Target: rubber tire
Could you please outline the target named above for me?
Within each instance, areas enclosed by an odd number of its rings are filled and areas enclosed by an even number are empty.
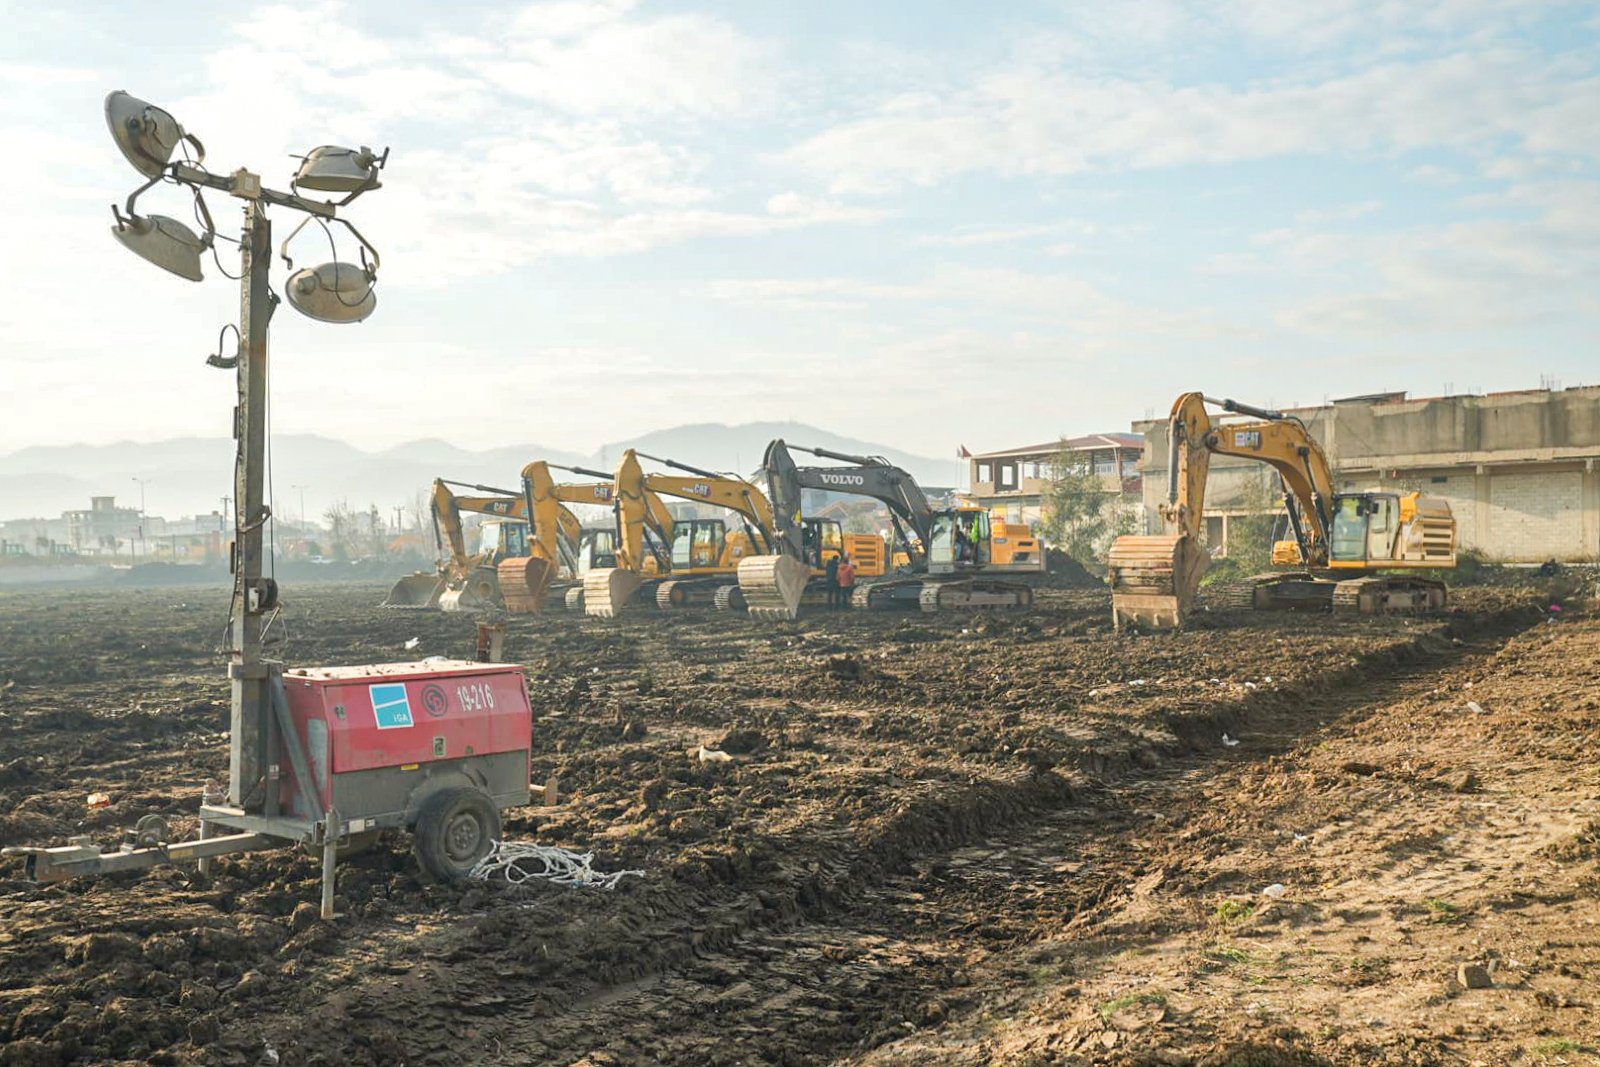
[[[452,882],[463,878],[474,865],[490,852],[494,842],[499,840],[502,830],[499,812],[486,794],[474,788],[457,787],[442,790],[424,803],[413,831],[415,856],[424,872],[441,882]]]

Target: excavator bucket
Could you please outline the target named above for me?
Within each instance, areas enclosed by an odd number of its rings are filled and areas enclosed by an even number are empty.
[[[506,611],[510,613],[535,613],[542,610],[549,581],[556,570],[552,562],[539,556],[506,558],[497,567],[500,590]]]
[[[1203,547],[1187,535],[1131,535],[1117,538],[1111,548],[1108,560],[1112,590],[1114,625],[1119,630],[1128,625],[1157,630],[1169,630],[1181,627],[1191,606],[1209,558]]]
[[[621,568],[603,568],[589,571],[584,577],[583,594],[584,611],[587,615],[601,617],[615,617],[633,598],[642,583],[642,576],[634,571]]]
[[[798,617],[801,600],[811,576],[809,568],[803,563],[787,555],[750,556],[740,561],[737,572],[739,588],[743,591],[748,612],[752,617],[771,619],[794,619]]]
[[[446,581],[436,572],[419,572],[404,577],[398,580],[382,603],[381,607],[418,610],[433,609],[439,607],[439,600],[446,587]]]
[[[447,589],[440,595],[438,607],[445,612],[487,610],[498,606],[500,602],[499,581],[494,567],[481,566],[473,570],[464,583],[457,587]]]

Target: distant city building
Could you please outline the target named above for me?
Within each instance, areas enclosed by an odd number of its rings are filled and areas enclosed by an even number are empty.
[[[55,519],[35,518],[0,521],[0,556],[79,557],[109,561],[160,560],[179,562],[199,562],[222,557],[232,521],[218,512],[170,521],[155,515],[140,515],[139,508],[118,506],[113,496],[93,496],[89,508],[68,510]]]

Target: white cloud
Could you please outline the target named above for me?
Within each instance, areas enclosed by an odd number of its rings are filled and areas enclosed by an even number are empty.
[[[930,185],[967,172],[986,171],[1010,176],[1069,175],[1095,169],[1161,168],[1192,164],[1218,164],[1293,155],[1317,156],[1379,154],[1434,147],[1476,149],[1505,140],[1540,152],[1559,151],[1600,159],[1600,78],[1551,71],[1545,57],[1502,48],[1412,62],[1396,62],[1322,80],[1280,80],[1239,88],[1219,84],[1183,85],[1164,80],[1085,76],[1045,66],[997,69],[960,91],[935,98],[892,98],[864,117],[837,124],[789,148],[783,158],[829,182],[836,192],[881,193],[906,185]]]

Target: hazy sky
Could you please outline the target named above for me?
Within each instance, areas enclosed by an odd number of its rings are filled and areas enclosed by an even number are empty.
[[[231,376],[201,365],[221,324],[236,315],[237,289],[209,264],[202,285],[161,274],[111,239],[109,206],[138,184],[104,129],[101,97],[119,87],[167,107],[206,144],[213,171],[247,165],[285,186],[296,152],[323,143],[393,146],[384,186],[350,215],[383,253],[377,314],[361,326],[316,325],[284,306],[274,322],[275,430],[330,433],[369,447],[434,435],[471,447],[531,441],[575,450],[676,422],[796,418],[932,455],[1126,427],[1190,387],[1276,404],[1386,389],[1487,390],[1600,380],[1600,14],[1595,5],[1508,0],[1378,0],[949,4],[910,2],[551,3],[41,4],[0,0],[0,121],[7,151],[5,252],[0,257],[0,452],[31,444],[228,434]],[[213,194],[210,207],[226,233],[237,230],[236,205]],[[326,259],[319,234],[294,246],[302,264]],[[171,189],[140,203],[184,217]]]

